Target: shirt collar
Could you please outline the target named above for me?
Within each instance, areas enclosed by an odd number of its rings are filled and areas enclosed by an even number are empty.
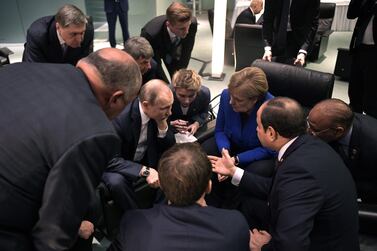
[[[166,25],[167,29],[170,39],[172,42],[176,40],[177,36],[177,35],[170,30],[168,26],[167,27]]]
[[[56,31],[59,42],[62,47],[63,44],[67,44],[65,42],[59,33],[57,29]]]
[[[282,158],[284,154],[288,148],[298,137],[298,136],[292,139],[282,146],[280,150],[279,149],[278,157],[278,161],[282,161]]]
[[[139,107],[141,118],[142,125],[144,125],[148,123],[150,119],[144,112],[142,108],[142,105],[140,101],[139,102]]]

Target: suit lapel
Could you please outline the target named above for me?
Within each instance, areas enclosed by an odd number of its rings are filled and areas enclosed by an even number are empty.
[[[132,149],[134,149],[132,157],[133,156],[134,156],[138,143],[140,135],[141,123],[142,123],[141,118],[139,107],[139,100],[138,98],[133,101],[131,111],[131,130],[133,131],[129,132],[133,135],[134,138],[133,145]]]

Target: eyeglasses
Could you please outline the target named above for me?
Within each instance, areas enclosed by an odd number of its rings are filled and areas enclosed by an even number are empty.
[[[307,130],[311,135],[316,136],[317,136],[325,132],[334,129],[330,127],[322,130],[317,131],[311,127],[311,125],[308,117],[306,118]]]

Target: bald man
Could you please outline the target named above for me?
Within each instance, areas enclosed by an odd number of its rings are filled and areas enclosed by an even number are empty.
[[[253,0],[250,2],[250,6],[241,12],[238,16],[236,22],[236,24],[240,23],[247,24],[256,24],[256,16],[258,14],[262,11],[263,7],[263,0]],[[258,19],[258,23],[257,24],[261,24],[263,18],[262,16]]]
[[[171,114],[171,110],[174,99],[172,92],[169,87],[164,81],[155,79],[148,82],[143,86],[137,99],[130,103],[117,118],[113,120],[113,124],[122,142],[122,149],[119,157],[112,160],[107,170],[103,176],[103,180],[110,190],[116,203],[124,210],[136,208],[135,197],[132,187],[132,182],[142,177],[145,178],[150,187],[155,189],[159,187],[158,173],[156,169],[158,161],[163,152],[170,147],[175,144],[174,133],[168,129],[167,119]]]
[[[377,204],[377,120],[370,116],[357,113],[353,113],[349,106],[344,102],[338,99],[329,99],[316,104],[310,112],[307,120],[309,133],[322,139],[330,144],[340,155],[351,172],[356,184],[358,196],[363,202]]]
[[[76,240],[80,225],[89,208],[89,204],[95,195],[94,191],[107,164],[120,149],[121,143],[109,120],[122,111],[125,105],[137,95],[141,85],[141,76],[137,63],[126,53],[116,49],[102,49],[80,60],[77,67],[67,64],[17,63],[0,69],[0,105],[1,109],[0,152],[0,250],[9,251],[13,250],[22,251],[69,250]]]

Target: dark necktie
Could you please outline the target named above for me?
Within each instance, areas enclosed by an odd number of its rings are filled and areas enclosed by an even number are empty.
[[[277,38],[277,44],[279,48],[280,49],[284,49],[286,45],[287,39],[287,32],[288,20],[290,5],[290,0],[281,0],[282,2],[282,8],[281,10],[280,23]]]
[[[64,58],[67,52],[68,47],[65,43],[61,45],[62,49],[62,54]]]

